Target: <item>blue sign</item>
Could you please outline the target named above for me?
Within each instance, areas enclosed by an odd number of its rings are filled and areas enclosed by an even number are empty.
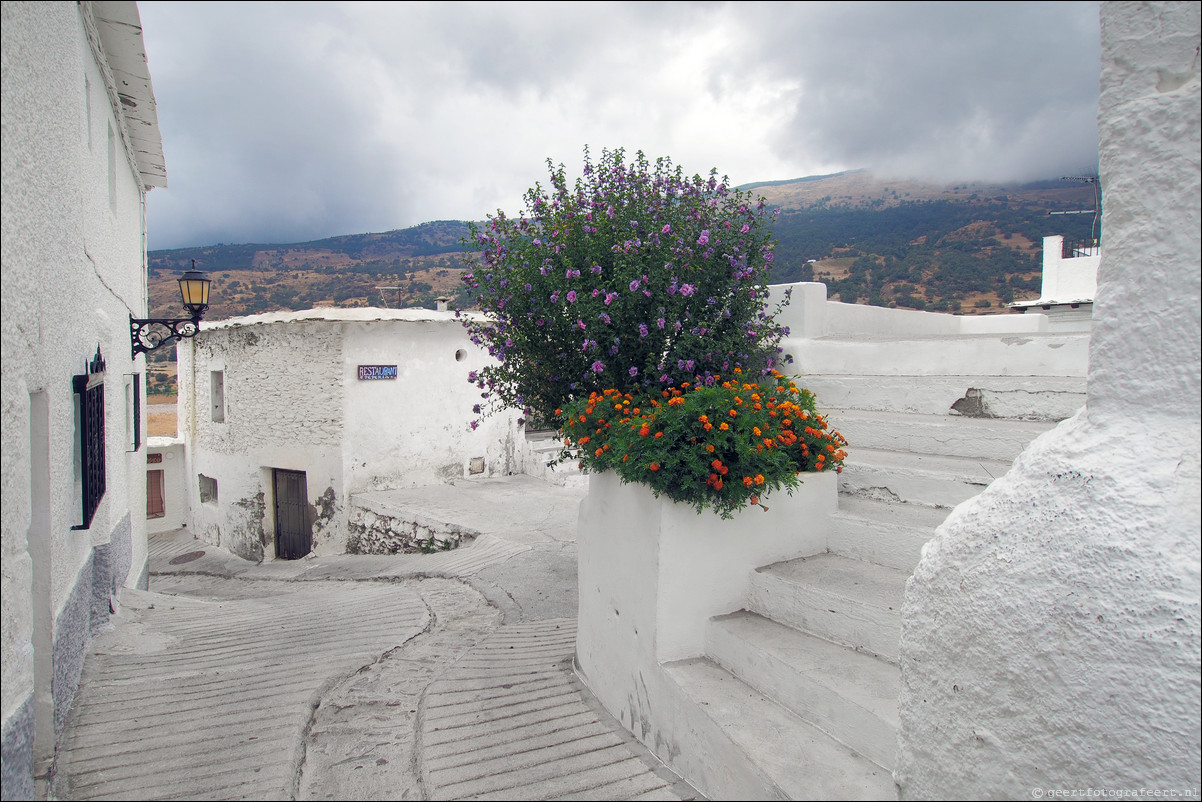
[[[359,380],[397,380],[398,372],[396,365],[358,365],[358,376]]]

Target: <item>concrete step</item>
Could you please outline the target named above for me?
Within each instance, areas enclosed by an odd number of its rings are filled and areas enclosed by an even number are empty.
[[[870,800],[897,799],[897,791],[890,771],[872,762],[742,681],[710,660],[701,658],[664,664],[664,670],[713,726],[695,734],[708,742],[688,746],[699,753],[751,765],[761,787],[751,789],[746,781],[736,786],[705,789],[713,799]]]
[[[900,674],[898,667],[879,659],[809,635],[750,612],[742,611],[712,619],[707,634],[707,655],[746,684],[778,702],[861,755],[890,770],[895,766],[897,715]]]
[[[911,573],[918,562],[923,545],[933,537],[935,528],[945,519],[949,511],[945,508],[903,503],[893,503],[852,495],[839,495],[839,510],[832,517],[832,528],[828,536],[828,550],[839,555]]]
[[[1011,469],[1012,461],[989,460],[927,453],[911,453],[868,448],[850,449],[839,479],[841,495],[862,497],[884,501],[896,501],[919,505],[950,508],[978,494],[996,478]]]
[[[778,563],[757,569],[752,575],[749,607],[752,611],[781,623],[839,644],[880,657],[892,663],[898,663],[902,600],[909,572],[829,553]]]
[[[936,415],[948,415],[1056,422],[1072,416],[1086,401],[1086,377],[996,376],[929,376],[831,375],[801,376],[797,382],[813,392],[822,407],[883,411]]]
[[[1054,427],[1052,423],[913,414],[849,409],[823,409],[831,427],[841,432],[848,441],[848,453],[854,455],[856,449],[871,449],[927,455],[959,456],[992,461],[1013,461],[1034,438]]]

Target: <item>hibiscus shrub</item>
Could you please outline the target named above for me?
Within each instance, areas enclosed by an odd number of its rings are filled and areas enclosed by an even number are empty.
[[[472,304],[486,314],[463,319],[471,337],[498,361],[468,376],[482,391],[483,402],[474,410],[481,415],[503,408],[520,408],[554,428],[563,426],[562,409],[570,402],[609,389],[641,394],[687,384],[710,386],[736,368],[761,376],[777,364],[783,330],[768,307],[767,277],[772,258],[771,221],[762,200],[733,189],[712,170],[708,178],[687,176],[666,157],[651,164],[640,151],[630,163],[622,149],[605,150],[599,163],[592,164],[586,148],[583,175],[570,186],[563,167],[550,164],[550,190],[537,184],[525,194],[526,211],[514,219],[500,212],[472,230],[465,281]]]
[[[592,471],[614,470],[623,482],[645,483],[655,495],[692,505],[699,513],[708,508],[725,518],[749,504],[764,507],[761,496],[782,488],[791,493],[799,482],[799,473],[842,469],[846,440],[815,412],[813,394],[776,372],[762,382],[743,381],[737,368],[733,381],[667,388],[655,394],[637,394],[610,388],[570,402],[563,410],[565,448],[577,450],[582,468]]]

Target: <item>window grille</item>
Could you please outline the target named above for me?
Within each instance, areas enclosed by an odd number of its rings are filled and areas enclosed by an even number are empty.
[[[87,373],[73,377],[73,389],[78,398],[78,428],[82,506],[82,523],[74,529],[88,529],[106,489],[105,427],[104,380],[105,363],[98,346],[95,356],[87,367]]]

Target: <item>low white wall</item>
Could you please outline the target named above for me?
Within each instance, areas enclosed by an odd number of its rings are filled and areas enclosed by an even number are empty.
[[[862,338],[784,339],[782,349],[794,360],[785,367],[785,372],[799,375],[908,376],[1010,376],[1085,377],[1089,356],[1089,335],[1081,331],[1055,334],[964,335],[952,337]]]
[[[751,573],[759,566],[825,551],[831,516],[837,506],[837,478],[835,472],[803,475],[804,483],[791,497],[782,492],[764,498],[769,512],[753,506],[724,521],[710,511],[698,515],[692,507],[657,499],[642,485],[625,485],[611,472],[589,476],[589,493],[581,503],[577,534],[579,603],[576,657],[579,675],[603,706],[664,761],[692,778],[698,776],[697,755],[681,754],[681,744],[691,743],[689,705],[681,705],[671,681],[662,673],[661,663],[702,655],[705,631],[710,617],[743,609],[748,602]]]
[[[825,284],[813,282],[771,286],[770,305],[779,302],[788,291],[792,300],[777,319],[790,329],[790,336],[795,339],[840,338],[879,338],[904,340],[924,337],[997,334],[1034,334],[1048,331],[1048,321],[1042,314],[1016,314],[968,316],[827,301]]]

